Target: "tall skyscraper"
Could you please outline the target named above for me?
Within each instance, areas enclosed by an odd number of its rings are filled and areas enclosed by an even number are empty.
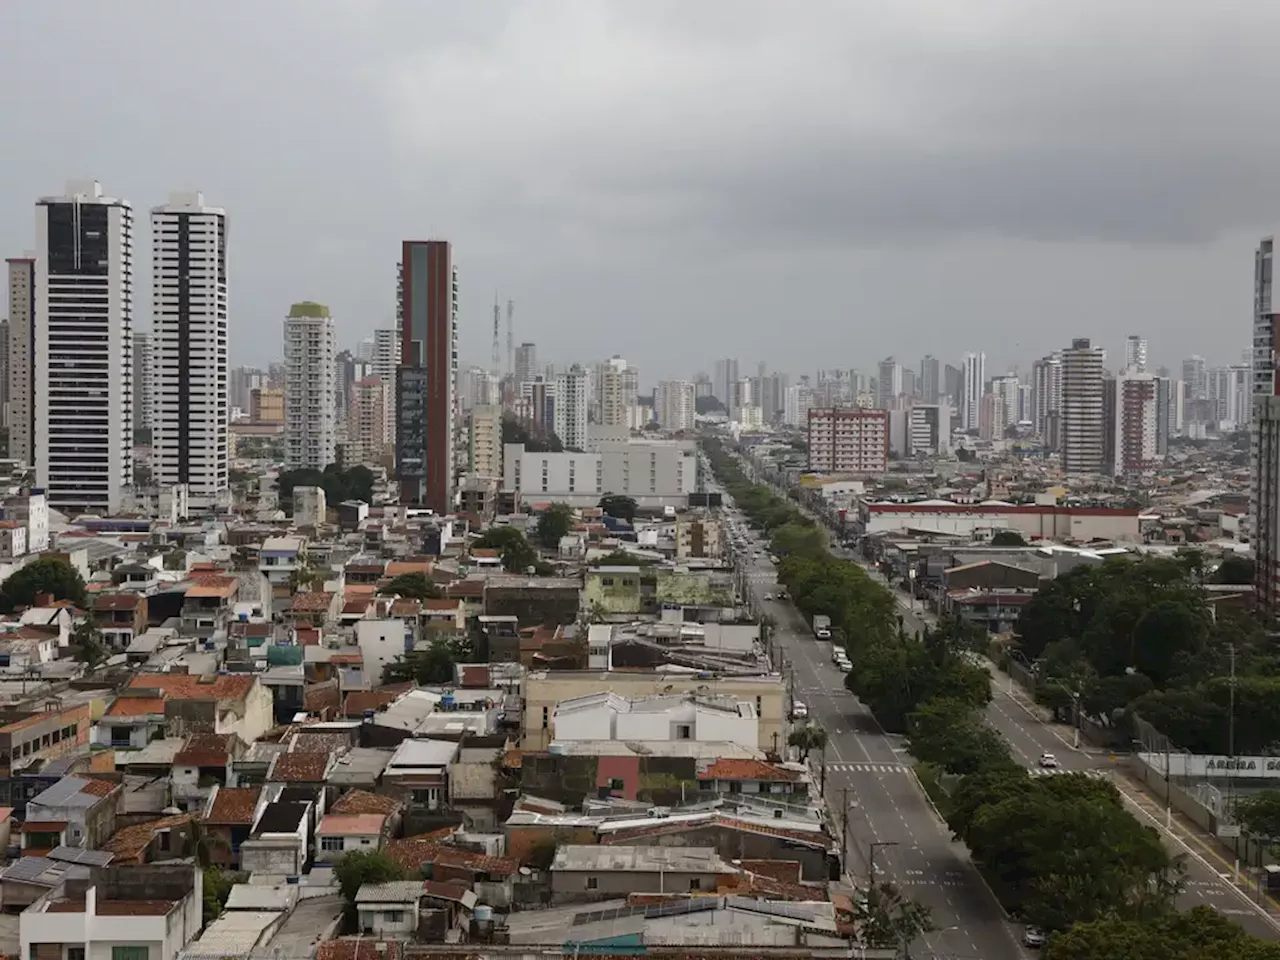
[[[285,387],[285,434],[286,466],[291,469],[307,468],[320,470],[336,460],[335,363],[335,330],[329,307],[312,301],[292,304],[284,325]]]
[[[1137,335],[1129,335],[1126,340],[1125,353],[1125,369],[1137,373],[1146,373],[1148,353],[1148,343],[1147,339]]]
[[[468,473],[478,477],[502,478],[503,449],[501,437],[502,411],[498,404],[474,405],[469,414]]]
[[[1182,367],[1182,379],[1186,385],[1183,418],[1190,431],[1194,433],[1193,425],[1202,425],[1208,422],[1212,416],[1208,400],[1208,369],[1204,358],[1197,355],[1184,360]],[[1263,382],[1265,378],[1260,379],[1255,367],[1254,393],[1257,394],[1260,385],[1266,389],[1272,389],[1269,381]]]
[[[536,345],[530,341],[521,344],[516,348],[514,358],[514,376],[517,395],[520,384],[534,380],[541,374],[538,367]]]
[[[443,515],[453,510],[457,443],[456,428],[457,406],[455,394],[457,336],[458,278],[448,241],[403,241],[399,275],[400,332],[402,348],[401,366],[397,372],[396,462],[402,503],[420,505]]]
[[[396,372],[402,353],[399,327],[375,329],[373,339],[373,345],[369,361],[370,373],[381,378],[386,389],[384,406],[386,422],[385,429],[387,443],[394,445],[396,417],[395,403],[396,389]]]
[[[1113,380],[1104,380],[1104,388],[1112,394],[1104,403],[1110,415],[1106,427],[1111,434],[1106,443],[1109,455],[1107,465],[1109,472],[1120,477],[1133,477],[1151,473],[1157,468],[1162,458],[1160,435],[1162,422],[1159,385],[1156,376],[1127,368]]]
[[[630,409],[635,405],[638,391],[638,375],[636,370],[628,365],[624,358],[616,355],[598,367],[600,422],[603,426],[622,427],[627,426]]]
[[[942,393],[941,367],[938,359],[930,355],[926,355],[921,362],[919,382],[919,393],[921,401],[929,406],[939,404]]]
[[[387,389],[384,380],[380,376],[370,375],[356,381],[350,388],[350,397],[347,404],[348,416],[343,462],[347,468],[358,464],[369,466],[380,465],[390,445],[386,430]]]
[[[991,392],[983,395],[980,403],[979,418],[979,439],[986,441],[998,440],[1002,438],[1007,425],[1007,417],[1005,396],[1001,393]]]
[[[669,432],[686,431],[694,427],[694,386],[691,382],[682,380],[660,381],[657,387],[655,416],[662,429]]]
[[[147,331],[135,331],[133,337],[133,374],[134,392],[133,415],[133,430],[150,429],[154,426],[155,373],[155,358],[152,348],[151,332]]]
[[[575,363],[568,371],[557,376],[555,386],[554,411],[554,431],[566,449],[586,451],[588,430],[589,378],[586,369]]]
[[[813,404],[813,392],[808,376],[802,376],[796,385],[788,387],[786,391],[784,404],[783,421],[787,426],[806,426],[808,422],[808,412]]]
[[[1020,383],[1016,375],[1009,374],[993,378],[991,382],[991,392],[1000,396],[1002,400],[1002,408],[1003,422],[999,427],[999,436],[1003,437],[1005,431],[1008,427],[1018,423],[1020,414]]]
[[[1047,438],[1050,416],[1059,414],[1061,405],[1062,368],[1060,355],[1056,353],[1033,362],[1032,368],[1032,413],[1031,418],[1035,432],[1043,439]]]
[[[1074,339],[1071,347],[1062,353],[1061,449],[1063,469],[1068,476],[1096,475],[1103,472],[1104,440],[1103,407],[1103,350],[1092,346],[1089,338]]]
[[[877,399],[876,408],[884,410],[896,409],[899,397],[903,391],[903,368],[893,357],[889,357],[879,363],[878,369],[877,392]]]
[[[738,360],[730,358],[716,360],[713,379],[714,385],[714,395],[731,414],[732,397],[734,386],[739,379]]]
[[[168,203],[151,210],[152,237],[153,317],[152,347],[154,376],[151,385],[154,475],[159,486],[186,484],[191,506],[206,509],[226,500],[229,490],[228,316],[227,221],[224,209],[205,205],[202,193],[171,193]]]
[[[1276,359],[1277,327],[1272,307],[1273,259],[1274,237],[1268,236],[1261,240],[1255,252],[1255,270],[1252,342],[1252,393],[1256,396],[1274,396],[1276,377],[1275,373]],[[1188,381],[1188,393],[1192,392],[1192,386]]]
[[[8,398],[9,456],[31,466],[35,462],[34,401],[32,390],[34,381],[35,321],[35,261],[33,257],[6,260],[9,292]]]
[[[960,413],[963,422],[963,412],[961,408],[963,400],[963,390],[964,372],[962,368],[948,364],[944,366],[943,387],[943,399]]]
[[[968,353],[963,360],[962,396],[961,409],[962,429],[967,430],[975,430],[979,428],[981,399],[985,392],[985,353]]]
[[[123,488],[132,484],[133,363],[132,342],[133,284],[133,211],[127,202],[106,196],[97,181],[69,182],[64,195],[41,198],[37,203],[33,377],[35,464],[38,480],[46,488],[49,506],[67,513],[116,514],[121,508]]]

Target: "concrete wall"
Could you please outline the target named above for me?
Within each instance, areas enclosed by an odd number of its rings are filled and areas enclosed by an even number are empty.
[[[686,894],[690,892],[713,892],[717,889],[718,875],[714,873],[663,871],[644,872],[640,871],[554,871],[551,878],[553,902],[566,903],[622,898],[631,893],[659,893]],[[588,879],[595,880],[595,889],[588,888]]]
[[[406,654],[406,630],[403,620],[393,618],[382,620],[368,619],[356,621],[356,637],[363,661],[365,675],[372,687],[381,684],[384,668],[394,660]]]

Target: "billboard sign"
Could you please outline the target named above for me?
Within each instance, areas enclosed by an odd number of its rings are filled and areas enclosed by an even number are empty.
[[[1168,772],[1171,777],[1229,779],[1280,779],[1280,757],[1208,755],[1191,755],[1180,753],[1159,753],[1145,752],[1138,755],[1154,771],[1164,774],[1168,765]]]

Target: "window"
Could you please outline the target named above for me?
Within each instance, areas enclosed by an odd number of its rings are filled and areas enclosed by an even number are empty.
[[[689,882],[689,889],[691,892],[700,890],[700,878],[691,878]]]
[[[404,919],[404,910],[388,910],[383,912],[384,922],[387,923],[402,923]]]
[[[334,837],[326,836],[321,838],[321,851],[339,851],[343,850],[343,841],[341,837]]]
[[[692,739],[692,727],[688,724],[676,724],[676,740],[688,740]]]
[[[625,789],[625,781],[621,778],[611,778],[609,786],[611,791],[621,791]]]
[[[542,709],[542,729],[547,729],[549,724],[549,708],[545,706]]]
[[[586,890],[598,890],[598,879],[595,877],[588,877],[586,880]]]
[[[85,960],[85,947],[68,946],[66,954],[66,960]]]
[[[149,960],[149,948],[145,945],[141,946],[112,946],[111,960]]]

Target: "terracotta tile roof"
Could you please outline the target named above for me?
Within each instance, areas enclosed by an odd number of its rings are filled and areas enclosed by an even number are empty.
[[[420,614],[423,608],[422,601],[410,598],[396,598],[391,604],[389,611],[389,616],[399,617],[416,616]]]
[[[377,588],[375,584],[355,584],[349,583],[344,585],[343,592],[343,596],[345,601],[358,600],[372,600],[376,593]]]
[[[307,711],[338,710],[341,700],[341,693],[336,682],[325,682],[327,683],[310,684],[305,688],[303,706]],[[332,662],[337,658],[330,658]]]
[[[430,574],[434,564],[428,560],[402,560],[402,561],[389,561],[383,575],[389,580],[405,574],[416,573]]]
[[[365,814],[380,814],[387,817],[394,815],[400,808],[400,803],[390,797],[358,789],[351,789],[330,806],[331,813],[348,815]]]
[[[315,627],[302,626],[295,629],[295,633],[296,641],[299,646],[318,646],[321,639],[321,634],[319,629]]]
[[[445,588],[446,597],[462,599],[482,599],[484,592],[484,581],[477,579],[467,579],[453,582]]]
[[[381,833],[387,818],[384,814],[377,813],[347,814],[331,813],[323,817],[317,829],[317,834],[321,836],[375,835]]]
[[[458,609],[460,602],[457,598],[428,598],[422,602],[424,610],[449,611],[455,611]]]
[[[469,889],[463,885],[433,880],[423,880],[423,891],[429,897],[456,902],[461,902]]]
[[[138,608],[141,598],[138,594],[126,593],[103,593],[95,596],[92,603],[93,611],[100,612],[131,611]]]
[[[332,753],[345,751],[352,745],[349,735],[345,733],[324,731],[308,732],[308,727],[304,726],[299,728],[293,739],[290,749],[293,753],[323,754],[327,756]]]
[[[488,665],[464,665],[461,672],[461,683],[462,687],[481,688],[487,688],[490,681],[490,673]]]
[[[436,841],[419,838],[389,840],[385,853],[405,870],[419,876],[422,864],[429,862],[455,869],[487,874],[495,878],[504,878],[513,875],[519,868],[519,861],[514,858],[502,857],[492,857],[459,849]]]
[[[205,819],[207,823],[222,825],[251,825],[261,791],[261,787],[244,787],[240,788],[219,788],[208,815]]]
[[[160,698],[142,697],[119,697],[106,712],[106,716],[132,717],[148,715],[163,715],[165,711],[164,700]]]
[[[499,559],[501,555],[500,550],[493,548],[473,548],[469,551],[472,557],[478,559]]]
[[[299,593],[294,595],[290,608],[291,612],[324,612],[328,610],[334,598],[334,593],[322,591],[315,591],[304,593]]]
[[[238,585],[238,578],[233,576],[204,575],[195,578],[185,594],[187,598],[229,599],[235,592]]]
[[[330,656],[329,662],[333,664],[348,665],[363,665],[363,655],[359,653],[335,653]],[[338,704],[335,702],[333,706],[337,708]]]
[[[65,821],[39,821],[27,820],[22,825],[20,829],[20,833],[49,833],[60,832],[66,829],[69,824]]]
[[[342,709],[343,715],[347,717],[361,717],[365,710],[376,710],[394,701],[400,694],[382,690],[374,690],[370,691],[354,691],[347,694]]]
[[[767,781],[782,782],[794,782],[801,778],[801,772],[787,769],[775,764],[753,759],[719,759],[698,772],[699,779]]]
[[[342,938],[322,941],[317,947],[316,960],[400,960],[404,955],[405,941],[393,940],[380,940],[370,937]]]
[[[199,675],[170,673],[166,674],[150,673],[140,673],[133,678],[129,685],[130,690],[155,689],[161,692],[165,699],[202,701],[206,700],[231,701],[243,700],[249,693],[257,681],[255,676],[224,674],[212,676],[207,681]]]
[[[114,855],[116,861],[134,860],[142,856],[155,835],[162,830],[175,828],[190,823],[195,818],[189,814],[182,814],[145,822],[121,828],[103,845],[101,849]]]
[[[103,916],[166,916],[175,906],[176,901],[160,900],[120,900],[98,899],[95,907],[97,914]],[[45,911],[53,913],[84,913],[86,908],[85,900],[57,900],[49,903]]]
[[[174,757],[174,766],[202,767],[225,766],[231,757],[234,734],[198,734],[189,737],[185,745]]]
[[[743,870],[751,873],[769,877],[779,881],[797,883],[801,880],[801,863],[797,861],[745,859],[740,861],[740,865]]]
[[[81,793],[99,797],[107,797],[118,789],[121,785],[108,780],[93,778],[89,778],[81,789]]]
[[[329,752],[292,752],[279,755],[275,760],[269,779],[274,782],[319,783],[324,781],[330,757]]]
[[[343,605],[342,612],[345,615],[355,615],[362,616],[366,613],[372,602],[367,598],[348,599]]]

